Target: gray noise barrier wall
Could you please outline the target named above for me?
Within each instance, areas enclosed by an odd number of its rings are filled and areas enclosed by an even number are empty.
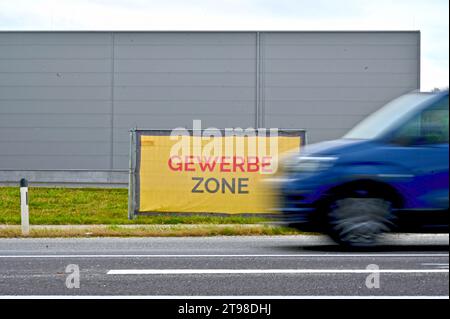
[[[31,183],[69,185],[125,185],[129,159],[129,130],[140,126],[154,129],[193,128],[193,120],[201,120],[203,128],[252,127],[307,129],[310,143],[338,138],[358,122],[390,100],[420,87],[420,32],[276,32],[243,32],[0,32],[0,185],[7,185],[27,176]]]

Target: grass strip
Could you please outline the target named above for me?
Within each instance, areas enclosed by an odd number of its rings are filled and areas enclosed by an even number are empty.
[[[70,225],[58,226],[53,226],[49,225],[43,226],[32,226],[28,237],[37,238],[76,237],[82,237],[86,238],[93,237],[176,237],[189,236],[193,237],[198,236],[219,236],[266,235],[270,236],[279,235],[298,235],[302,233],[293,229],[284,227],[269,225],[230,225],[137,225],[133,227],[127,227],[127,225],[79,225],[78,227]],[[0,228],[0,238],[22,238],[20,226],[10,226],[2,225]]]
[[[185,216],[178,216],[173,214],[140,216],[133,220],[128,220],[128,189],[103,189],[81,188],[35,188],[31,187],[29,191],[30,225],[65,225],[69,224],[80,225],[108,224],[113,225],[138,224],[240,224],[255,224],[270,221],[266,218],[262,217],[232,216],[215,216],[211,214],[201,214]],[[0,187],[0,224],[20,225],[20,192],[18,187]]]

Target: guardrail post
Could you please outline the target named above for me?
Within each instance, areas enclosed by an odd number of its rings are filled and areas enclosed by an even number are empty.
[[[24,236],[28,236],[29,234],[29,216],[28,195],[28,181],[24,178],[23,177],[20,181],[20,192],[21,196],[20,200],[21,204],[21,227],[22,235]]]

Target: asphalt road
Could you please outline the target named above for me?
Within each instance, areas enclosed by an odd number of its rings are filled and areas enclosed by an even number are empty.
[[[85,296],[89,295],[102,296],[242,296],[249,297],[264,296],[277,297],[344,296],[433,296],[448,297],[449,293],[449,235],[391,235],[384,240],[381,246],[367,251],[344,251],[322,236],[236,237],[182,238],[149,238],[35,239],[0,239],[0,297],[17,296]],[[79,270],[79,289],[75,278],[77,266]]]

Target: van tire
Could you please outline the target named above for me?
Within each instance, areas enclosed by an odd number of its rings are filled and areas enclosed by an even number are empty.
[[[352,247],[370,247],[375,246],[380,235],[390,231],[392,227],[392,221],[391,204],[389,201],[379,198],[342,198],[333,201],[329,208],[328,221],[328,234],[334,241],[343,246]]]

